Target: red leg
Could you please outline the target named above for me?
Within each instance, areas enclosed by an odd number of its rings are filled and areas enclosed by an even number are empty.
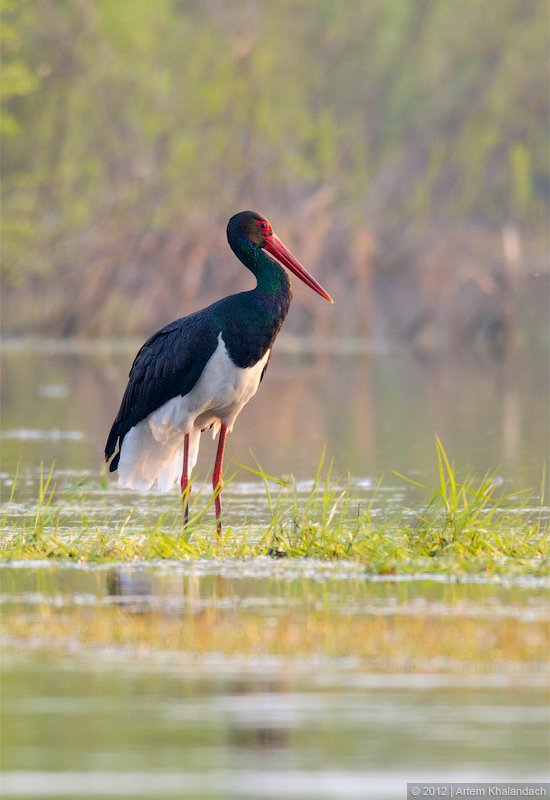
[[[218,445],[212,479],[212,484],[215,494],[215,509],[217,521],[217,532],[220,536],[222,529],[220,518],[221,512],[221,492],[223,487],[222,474],[223,461],[227,431],[227,425],[222,423],[220,430]]]
[[[188,511],[189,495],[191,490],[191,486],[189,482],[188,468],[189,448],[189,434],[186,434],[184,440],[183,465],[181,479],[180,483],[182,495],[184,514],[184,528],[188,523]]]

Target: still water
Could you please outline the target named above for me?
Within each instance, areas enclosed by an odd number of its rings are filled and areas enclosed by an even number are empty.
[[[80,568],[72,566],[5,565],[2,571],[4,640],[10,651],[2,660],[3,797],[259,798],[404,798],[407,780],[534,780],[544,774],[548,743],[545,678],[539,652],[529,664],[509,661],[519,653],[499,654],[496,664],[437,666],[427,658],[418,663],[398,657],[400,620],[447,620],[451,627],[470,617],[474,636],[485,635],[488,649],[497,627],[477,628],[474,621],[499,619],[532,637],[549,613],[538,582],[457,584],[426,579],[399,581],[365,580],[358,565],[272,562],[261,558],[255,562],[198,562]],[[370,659],[357,658],[354,644],[345,638],[337,656],[308,651],[296,640],[295,652],[267,650],[265,633],[288,612],[293,620],[309,619],[316,610],[337,635],[360,617],[381,617],[396,634],[388,663],[375,649]],[[187,618],[205,627],[221,628],[229,640],[231,626],[250,627],[255,619],[261,621],[260,636],[252,652],[228,652],[222,639],[215,648],[200,641],[174,647],[169,638]],[[129,645],[124,633],[108,642],[84,641],[83,634],[99,614],[112,615],[127,631],[136,621],[150,636]],[[60,635],[75,608],[83,621],[68,642],[60,643]],[[33,632],[34,647],[17,639],[22,618]],[[160,644],[152,627],[163,625],[168,635]],[[44,629],[33,624],[37,617],[48,621]]]
[[[541,583],[451,583],[435,579],[368,580],[358,565],[289,564],[268,558],[252,562],[214,562],[88,567],[42,564],[4,564],[0,571],[4,654],[2,658],[2,798],[61,797],[234,798],[405,798],[407,780],[541,780],[547,767],[546,654],[535,643],[549,611]],[[289,339],[275,355],[258,394],[241,415],[228,444],[228,469],[237,473],[231,490],[233,514],[266,513],[264,490],[239,463],[278,476],[292,474],[307,486],[325,449],[337,479],[348,477],[367,490],[382,480],[381,502],[420,503],[430,492],[413,492],[393,471],[430,485],[436,484],[435,432],[461,475],[495,472],[506,491],[540,490],[548,448],[548,386],[546,362],[523,357],[512,363],[467,361],[421,363],[408,353],[295,352]],[[8,499],[16,471],[20,513],[28,513],[36,499],[40,465],[53,466],[54,482],[65,492],[78,483],[88,487],[86,508],[74,507],[68,524],[75,526],[108,503],[123,517],[131,507],[155,515],[166,500],[97,489],[103,478],[102,450],[135,349],[98,342],[74,346],[46,343],[5,347],[2,384],[1,481],[4,501]],[[330,644],[361,620],[380,620],[387,656],[356,642],[338,653],[305,648],[300,640],[269,649],[264,644],[282,620],[301,622],[303,636],[317,632]],[[452,631],[478,654],[491,650],[490,663],[437,658],[437,640],[432,654],[408,660],[411,649],[400,636],[408,623]],[[215,445],[204,436],[197,478],[207,480]],[[228,639],[255,632],[257,644],[247,650],[223,646],[224,630]],[[503,629],[516,650],[498,645]],[[205,636],[186,644],[185,631]],[[111,626],[114,635],[103,637],[101,625]],[[17,508],[8,525],[17,530]],[[362,649],[371,653],[363,659],[353,654]]]
[[[293,352],[293,341],[282,339],[257,394],[242,413],[228,442],[227,460],[255,467],[258,460],[267,473],[310,480],[324,451],[339,475],[378,481],[382,477],[395,484],[394,470],[432,485],[436,480],[434,437],[437,433],[462,476],[494,472],[512,489],[540,489],[549,454],[549,387],[547,358],[523,353],[515,359],[499,362],[463,358],[421,362],[409,352],[358,353],[344,346],[341,352]],[[127,374],[138,344],[114,346],[104,342],[75,344],[48,343],[4,347],[2,391],[2,467],[5,473],[55,462],[56,469],[97,472],[102,469],[104,443],[124,390]],[[213,460],[214,444],[204,435],[197,471],[205,478]]]

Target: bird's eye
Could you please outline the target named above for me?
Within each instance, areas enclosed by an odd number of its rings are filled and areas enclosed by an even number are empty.
[[[269,223],[265,220],[257,220],[256,223],[261,232],[266,235],[270,235],[271,233],[271,227]]]

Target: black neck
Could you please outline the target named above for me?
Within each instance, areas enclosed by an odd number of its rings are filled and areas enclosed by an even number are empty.
[[[226,343],[232,360],[239,366],[250,366],[258,362],[272,345],[288,312],[292,297],[289,280],[285,270],[260,248],[238,240],[229,244],[240,261],[256,276],[257,284],[255,289],[228,298],[231,304],[231,319],[226,317],[225,330],[228,339]]]

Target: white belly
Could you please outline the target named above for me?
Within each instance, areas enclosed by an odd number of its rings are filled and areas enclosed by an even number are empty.
[[[187,395],[172,398],[131,429],[123,441],[118,469],[119,485],[134,489],[147,490],[156,482],[160,491],[168,491],[181,476],[183,443],[186,434],[190,434],[189,474],[196,463],[201,430],[213,425],[214,437],[222,422],[231,431],[238,414],[257,391],[270,351],[256,364],[249,368],[240,368],[234,365],[230,358],[220,333],[218,337],[218,345],[194,387]]]

